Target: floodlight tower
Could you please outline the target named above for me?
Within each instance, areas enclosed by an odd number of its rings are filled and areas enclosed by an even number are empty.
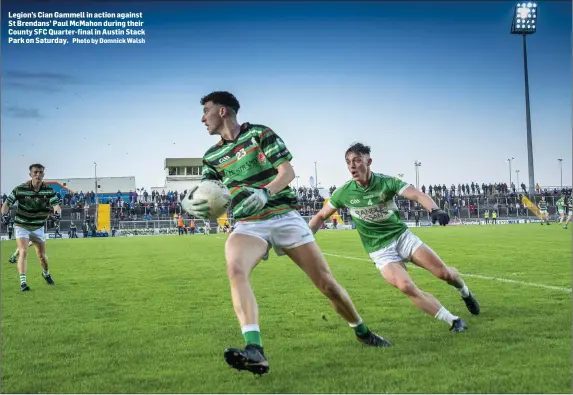
[[[562,172],[562,163],[563,159],[561,158],[559,159],[558,159],[560,166],[560,186],[561,190],[563,189]]]
[[[415,171],[415,175],[416,189],[419,189],[419,167],[421,166],[421,162],[417,160],[414,161]]]
[[[318,184],[317,171],[317,163],[315,160],[314,164],[315,170],[315,182],[316,188],[318,188]]]
[[[523,43],[524,74],[525,82],[526,119],[527,135],[528,161],[529,191],[531,194],[535,192],[534,171],[532,145],[531,123],[530,114],[529,86],[528,77],[527,55],[526,36],[536,32],[537,13],[537,4],[529,2],[527,3],[523,2],[516,4],[511,27],[511,34],[517,34],[522,35]]]
[[[509,166],[509,187],[511,190],[512,174],[512,161],[516,158],[512,157],[505,160],[508,162]]]
[[[519,180],[519,174],[520,170],[518,169],[514,171],[516,172],[517,184],[516,188],[519,192],[520,185]]]

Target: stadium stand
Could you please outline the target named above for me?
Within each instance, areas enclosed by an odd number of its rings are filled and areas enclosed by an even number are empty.
[[[177,228],[177,216],[181,215],[188,227],[191,217],[182,211],[179,203],[185,196],[187,191],[165,190],[148,192],[142,188],[135,188],[135,182],[129,192],[98,193],[97,198],[93,191],[74,191],[59,180],[53,184],[57,191],[63,206],[60,228],[61,232],[67,232],[72,222],[86,234],[105,229],[114,231],[122,229]],[[523,183],[519,192],[513,184],[509,189],[506,183],[486,184],[472,183],[448,187],[444,185],[422,186],[420,189],[431,196],[441,208],[449,212],[452,219],[467,220],[483,219],[486,212],[496,211],[498,220],[535,218],[537,213],[535,207],[528,208],[522,198],[526,196],[535,206],[543,195],[548,203],[550,216],[556,217],[557,212],[555,203],[563,193],[571,197],[571,188],[544,187],[536,186],[536,192],[532,195],[522,192],[527,189]],[[296,192],[301,205],[299,212],[308,219],[319,211],[337,187],[333,186],[327,191],[328,197],[323,197],[318,189],[305,187],[293,188]],[[400,211],[400,217],[406,221],[413,221],[416,215],[422,220],[429,220],[429,215],[425,210],[415,207],[414,203],[402,198],[396,198],[396,204]],[[231,212],[210,224],[213,231],[228,229],[232,229],[233,220]],[[336,224],[352,224],[347,209],[342,209],[329,220],[336,219]],[[51,217],[46,222],[47,231],[54,229],[55,224]],[[6,234],[6,225],[2,224],[0,232]],[[7,196],[4,192],[1,197],[3,203]]]

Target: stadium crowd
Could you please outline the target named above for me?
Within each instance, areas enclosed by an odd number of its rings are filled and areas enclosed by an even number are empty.
[[[444,184],[422,185],[420,189],[432,197],[441,208],[449,212],[453,218],[482,218],[486,212],[495,211],[499,217],[528,216],[528,210],[523,204],[521,196],[528,196],[534,201],[541,196],[548,197],[549,215],[556,213],[555,201],[563,194],[571,196],[571,188],[560,189],[556,188],[548,189],[536,185],[534,197],[528,195],[525,183],[520,183],[521,190],[517,189],[514,183],[508,184],[503,182],[490,184],[472,182],[448,187]],[[98,202],[110,204],[112,228],[119,228],[119,221],[139,221],[172,220],[180,215],[184,218],[190,218],[187,214],[183,213],[179,203],[185,196],[187,191],[180,192],[176,191],[148,192],[142,188],[141,190],[125,192],[119,191],[114,196],[100,197]],[[85,192],[81,191],[58,196],[62,202],[63,211],[62,220],[70,222],[70,227],[76,220],[83,230],[92,230],[95,226],[96,195],[94,191]],[[325,199],[318,188],[301,187],[292,187],[301,203],[300,214],[305,217],[313,216],[323,207]],[[415,206],[413,202],[397,197],[396,202],[402,219],[411,221],[421,208]],[[340,209],[339,214],[345,222],[349,217],[347,209]],[[56,224],[50,216],[47,224],[50,229]],[[329,194],[333,193],[337,186],[328,187]],[[2,194],[0,204],[7,198],[7,194]]]

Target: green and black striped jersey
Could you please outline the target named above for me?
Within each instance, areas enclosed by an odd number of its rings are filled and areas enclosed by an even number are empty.
[[[207,151],[203,158],[203,180],[220,180],[226,185],[232,195],[232,214],[235,219],[252,221],[269,219],[274,216],[300,208],[295,192],[288,186],[279,192],[269,197],[268,201],[261,211],[248,216],[242,215],[242,207],[245,200],[251,195],[243,189],[246,187],[261,188],[272,182],[278,173],[277,167],[283,162],[292,160],[292,155],[280,137],[266,126],[243,123],[240,132],[234,141],[221,140]]]
[[[546,201],[544,200],[540,200],[542,201],[539,201],[538,207],[542,210],[547,210],[547,208],[548,206]]]
[[[43,183],[38,191],[33,190],[31,180],[16,187],[7,198],[6,202],[9,207],[17,202],[18,204],[16,215],[14,219],[15,225],[31,230],[35,230],[41,228],[48,217],[50,213],[50,208],[60,204],[55,190],[51,187]]]

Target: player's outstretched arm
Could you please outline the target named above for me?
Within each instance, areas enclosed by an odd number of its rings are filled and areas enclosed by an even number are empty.
[[[7,202],[4,202],[1,207],[1,214],[4,215],[8,213],[9,211],[9,204],[8,206]]]
[[[326,205],[309,221],[309,226],[314,234],[320,229],[325,221],[338,210],[328,205]]]
[[[432,224],[438,222],[441,226],[445,226],[450,222],[449,214],[439,208],[432,198],[416,188],[412,186],[408,186],[402,193],[402,196],[409,200],[418,202],[423,207],[430,213],[432,220]]]
[[[406,199],[417,202],[429,212],[435,209],[439,208],[431,197],[412,186],[408,186],[403,192],[402,195]]]

